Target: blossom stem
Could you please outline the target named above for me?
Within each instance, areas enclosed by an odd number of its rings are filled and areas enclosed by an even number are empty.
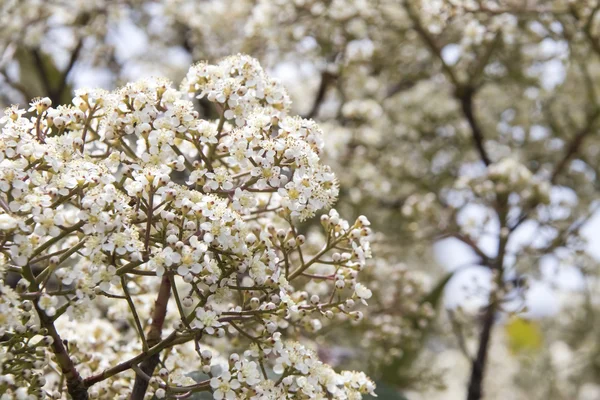
[[[178,147],[177,145],[173,144],[172,143],[171,147],[177,155],[183,157],[184,163],[186,167],[189,171],[194,171],[195,169],[191,163],[185,156]]]
[[[173,275],[171,274],[167,274],[171,283],[171,285],[176,302],[177,307],[180,314],[181,319],[185,325],[188,329],[191,329],[190,325],[184,311],[179,294],[177,289],[175,280]]]
[[[30,258],[31,259],[40,254],[45,250],[65,237],[71,233],[76,231],[84,225],[84,221],[80,221],[80,222],[73,226],[64,230],[61,235],[55,237],[45,242],[37,248],[32,254]]]
[[[40,125],[41,123],[42,113],[40,112],[37,117],[35,125],[36,132],[36,136],[39,142],[42,143],[46,143],[42,134]]]
[[[121,275],[121,281],[123,292],[132,313],[133,318],[135,323],[138,334],[142,343],[142,347],[143,351],[148,351],[148,345],[141,322],[134,303],[129,292],[127,285],[127,281],[125,275]]]
[[[42,290],[45,286],[46,282],[53,270],[61,264],[73,254],[80,250],[84,245],[87,238],[84,238],[74,246],[66,251],[59,259],[57,264],[53,266],[48,266],[35,278],[36,284],[42,284]]]
[[[138,158],[133,150],[130,148],[122,137],[119,138],[119,143],[120,143],[122,147],[125,151],[132,159],[137,160]]]
[[[146,254],[150,254],[149,248],[150,244],[150,237],[152,225],[153,208],[154,192],[151,188],[148,194],[149,198],[147,212],[146,230],[145,235],[145,246]]]
[[[331,243],[327,245],[309,261],[299,267],[289,275],[289,281],[290,281],[300,275],[312,265],[315,263],[332,248],[340,242],[345,237],[341,235],[341,237]]]
[[[209,390],[210,388],[210,380],[206,380],[193,385],[186,386],[180,387],[168,387],[167,392],[170,393],[190,393]]]
[[[141,260],[139,261],[133,261],[117,269],[116,274],[117,275],[122,275],[128,273],[133,270],[138,266],[144,263],[146,261]]]
[[[97,105],[95,105],[91,110],[85,124],[82,134],[82,138],[81,151],[83,155],[87,134],[90,128],[90,125],[94,115],[97,109]]]

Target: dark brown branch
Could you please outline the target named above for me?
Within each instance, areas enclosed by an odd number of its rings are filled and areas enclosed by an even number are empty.
[[[494,304],[490,304],[486,309],[483,319],[482,327],[479,338],[479,345],[476,357],[472,363],[472,370],[468,390],[467,400],[480,400],[483,394],[482,387],[490,340],[492,330],[495,320],[495,308]]]
[[[579,150],[583,143],[585,138],[593,131],[594,125],[597,120],[600,116],[600,109],[596,109],[588,118],[586,125],[578,132],[568,146],[563,158],[559,161],[554,170],[551,177],[551,182],[555,183],[559,175],[569,162],[572,158]]]
[[[68,392],[73,400],[88,400],[88,395],[87,388],[75,367],[64,345],[62,340],[55,327],[52,321],[38,305],[36,300],[34,302],[35,309],[39,317],[41,327],[46,329],[53,342],[51,346],[56,358],[56,360],[66,380]]]
[[[14,89],[20,92],[21,94],[24,98],[26,102],[27,102],[34,97],[31,94],[26,86],[19,82],[14,81],[10,78],[8,74],[4,69],[0,69],[0,74],[4,79],[6,83]]]
[[[459,240],[470,247],[473,251],[479,258],[479,262],[483,265],[491,265],[490,257],[485,254],[479,247],[473,239],[468,236],[464,235],[459,232],[455,232],[447,236],[449,237],[453,237]]]
[[[466,85],[461,83],[451,67],[444,61],[440,48],[436,43],[433,37],[422,24],[419,18],[407,1],[406,6],[407,12],[413,23],[413,27],[434,56],[440,60],[443,69],[447,76],[455,87],[457,97],[460,101],[462,109],[471,129],[474,142],[482,160],[487,167],[491,161],[484,147],[484,137],[481,129],[475,117],[473,107],[473,99],[476,91],[474,87],[470,85]],[[490,59],[491,53],[497,44],[497,40],[494,40],[488,51],[484,56],[485,63]],[[476,72],[483,69],[484,64],[476,66]]]
[[[460,349],[463,354],[469,361],[473,362],[472,356],[470,355],[466,344],[465,337],[461,328],[460,323],[456,320],[454,311],[450,309],[447,309],[448,318],[451,324],[452,330],[456,338]]]
[[[593,21],[595,14],[599,11],[597,6],[592,12],[590,17],[583,27],[583,31],[591,46],[594,52],[600,57],[600,41],[594,37],[591,30],[592,26],[591,22]],[[571,4],[569,8],[572,15],[577,21],[580,21],[580,16],[577,11],[574,5]]]
[[[413,80],[403,80],[389,87],[386,93],[385,97],[386,99],[394,96],[397,94],[411,89],[416,85],[417,81]]]
[[[470,72],[471,77],[470,82],[475,82],[480,79],[494,52],[501,42],[502,36],[500,33],[497,33],[493,39],[489,44],[477,62],[472,66],[472,70]]]
[[[483,383],[492,330],[495,323],[495,314],[498,307],[498,296],[493,284],[488,299],[488,303],[483,318],[482,325],[479,337],[479,344],[476,356],[472,363],[471,375],[468,386],[467,400],[481,400],[483,393]],[[497,255],[493,262],[488,265],[489,268],[496,269],[498,273],[495,277],[495,286],[500,288],[503,284],[503,268],[506,249],[510,234],[504,235],[500,233],[498,242]],[[500,223],[500,232],[501,232],[506,225],[508,197],[502,196],[498,201],[496,209]]]
[[[335,76],[331,74],[326,71],[324,71],[321,76],[321,81],[311,110],[303,117],[308,119],[313,118],[317,116],[323,102],[325,98],[326,93],[330,84],[335,80]]]
[[[460,87],[460,83],[452,68],[446,63],[441,54],[441,50],[427,29],[423,25],[419,17],[415,12],[409,2],[406,2],[406,10],[408,15],[413,23],[413,27],[434,56],[438,58],[445,72],[448,77],[456,87]]]
[[[460,102],[463,113],[471,129],[473,141],[482,160],[486,166],[490,165],[491,161],[484,146],[484,137],[481,129],[475,116],[473,102],[475,93],[475,89],[469,86],[459,89],[456,95]]]
[[[53,98],[53,104],[59,105],[60,100],[61,96],[66,87],[67,81],[68,76],[73,68],[78,58],[80,53],[83,46],[83,39],[80,38],[71,54],[69,61],[65,69],[62,74],[59,82],[53,95],[57,98],[55,103]]]
[[[80,39],[77,43],[70,56],[69,61],[64,71],[60,75],[59,81],[55,83],[51,82],[51,78],[46,68],[45,60],[39,50],[35,49],[30,52],[35,62],[37,71],[47,96],[51,99],[53,105],[56,106],[61,104],[61,97],[66,87],[67,79],[77,60],[83,46],[83,39]]]
[[[157,345],[161,340],[162,331],[167,310],[167,306],[171,291],[171,282],[168,276],[164,275],[162,278],[158,296],[155,302],[155,308],[153,313],[152,320],[147,336],[147,341],[149,348]],[[142,376],[136,375],[134,386],[129,400],[143,400],[148,386],[148,381]],[[159,352],[146,359],[140,364],[140,368],[147,376],[152,376],[157,365],[160,359],[160,353]]]
[[[98,374],[89,377],[84,380],[84,384],[88,388],[111,377],[127,370],[131,369],[133,365],[136,365],[151,356],[158,353],[167,347],[175,344],[182,343],[190,339],[187,337],[177,337],[176,331],[173,331],[171,335],[150,349],[146,352],[143,352],[134,357],[115,366],[107,369]]]

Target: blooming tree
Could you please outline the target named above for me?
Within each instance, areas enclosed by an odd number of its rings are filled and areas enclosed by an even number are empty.
[[[288,115],[290,99],[281,85],[266,75],[256,60],[242,55],[228,57],[216,65],[201,63],[191,68],[179,91],[164,79],[144,79],[112,92],[96,89],[78,89],[72,103],[53,108],[49,98],[35,99],[28,111],[14,107],[6,109],[0,144],[2,151],[0,213],[2,272],[19,276],[14,288],[3,282],[0,299],[2,326],[0,386],[8,398],[62,398],[68,394],[72,399],[146,397],[169,398],[209,390],[215,399],[312,397],[357,398],[374,391],[374,385],[362,372],[336,372],[318,359],[311,347],[295,340],[305,329],[319,330],[322,320],[361,319],[363,314],[353,308],[372,294],[357,278],[370,254],[370,223],[363,215],[350,224],[332,210],[320,217],[325,239],[316,253],[305,248],[306,237],[298,232],[297,224],[332,206],[339,190],[332,171],[319,160],[323,145],[320,128],[312,121]],[[190,98],[206,98],[221,113],[217,121],[201,119]],[[77,331],[104,313],[107,317],[94,334],[78,336]],[[319,296],[306,289],[313,280],[325,280],[328,296]],[[212,349],[227,340],[236,341],[231,353],[218,358]],[[325,264],[333,280],[313,273],[316,265]],[[207,378],[195,382],[189,374],[200,370]],[[64,330],[75,330],[75,341],[64,340]]]
[[[468,399],[514,397],[518,387],[531,399],[534,368],[495,367],[496,360],[506,355],[500,324],[532,297],[527,283],[546,280],[548,260],[564,268],[578,268],[587,286],[593,286],[598,268],[583,233],[598,209],[600,7],[597,0],[228,0],[26,1],[8,0],[0,4],[1,100],[25,105],[35,95],[52,99],[36,103],[28,114],[18,108],[8,112],[5,130],[29,132],[30,141],[10,139],[3,163],[24,159],[16,149],[29,142],[34,159],[7,169],[6,192],[41,187],[66,164],[35,163],[38,158],[83,156],[96,170],[79,179],[98,176],[99,183],[72,179],[43,199],[5,198],[5,227],[11,231],[4,253],[14,269],[6,274],[7,292],[40,296],[42,311],[64,317],[49,316],[68,343],[64,350],[77,357],[85,379],[148,351],[153,335],[155,302],[162,278],[170,276],[172,302],[164,315],[169,324],[183,321],[177,335],[201,329],[200,346],[211,346],[214,354],[242,353],[245,343],[261,347],[239,359],[282,372],[278,351],[263,341],[276,331],[315,348],[319,359],[367,370],[370,375],[403,388],[434,381],[428,370],[431,358],[418,359],[424,343],[457,351],[469,371],[459,385]],[[469,288],[480,303],[470,314],[452,308],[438,331],[431,327],[448,274],[432,285],[432,245],[444,241],[471,254],[455,272],[474,267],[486,273],[484,282]],[[164,82],[153,80],[113,92],[81,91],[70,108],[72,85],[81,80],[81,70],[92,70],[117,87],[146,68],[184,82],[179,92],[201,95],[189,102]],[[313,214],[324,212],[338,196],[338,181],[318,160],[322,159],[338,174],[341,215],[369,215],[381,235],[371,239],[379,257],[355,280],[354,274],[338,266],[361,269],[368,255],[361,219],[346,228],[335,212],[319,225]],[[84,289],[56,297],[43,295],[79,287],[76,271],[86,267],[93,307],[86,308],[101,329],[89,329],[94,342],[85,344],[70,332],[81,326],[65,317],[78,314],[77,302],[89,302]],[[153,389],[173,390],[169,383],[178,368],[201,371],[204,364],[190,368],[193,351],[167,347],[177,354],[162,362],[167,374]],[[559,324],[552,320],[541,324],[549,340],[586,343],[581,353],[593,348],[598,339],[568,340],[572,314],[564,311]],[[254,55],[270,71],[283,77],[290,96],[248,59],[246,72],[225,56],[240,52]],[[112,376],[124,387],[142,386],[152,362],[138,359],[128,372]],[[574,398],[583,384],[598,384],[597,376],[573,372],[558,383],[565,398]],[[214,381],[220,392],[203,376],[205,386],[227,397],[227,382],[247,383],[229,365],[239,360],[219,360],[224,376]],[[13,286],[9,278],[22,274],[29,264],[39,288]],[[505,392],[485,380],[500,379],[499,371],[518,371]],[[71,136],[76,151],[46,152],[45,147]],[[57,251],[58,260],[85,238],[85,242],[55,268],[43,257]],[[119,342],[122,319],[129,335],[139,335],[137,347]],[[208,207],[187,227],[190,201]],[[235,321],[230,313],[251,311],[274,320],[276,328],[250,313]],[[130,51],[121,43],[134,35],[145,51]],[[94,239],[108,260],[91,261]],[[99,234],[102,218],[119,219],[119,232],[110,224]],[[316,120],[326,133],[322,137],[314,122],[288,117],[293,113]],[[39,243],[17,245],[12,242],[40,236]],[[58,236],[52,247],[35,254],[36,248]],[[88,206],[85,196],[111,197]],[[104,185],[114,186],[114,194],[97,194]],[[283,291],[300,307],[291,311]],[[148,209],[162,222],[148,224]],[[262,304],[270,301],[277,308],[263,313]],[[204,60],[219,64],[200,63],[188,71],[189,62]],[[588,302],[595,305],[598,293],[590,290]],[[369,304],[368,318],[360,320],[365,302]],[[136,104],[138,91],[151,100]],[[285,366],[279,387],[289,381]],[[144,172],[150,164],[155,172],[150,179]],[[195,316],[193,308],[212,306]],[[5,304],[18,304],[14,293]],[[90,217],[90,207],[102,214]]]

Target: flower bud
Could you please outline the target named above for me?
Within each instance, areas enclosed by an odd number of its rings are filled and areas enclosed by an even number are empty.
[[[183,306],[188,308],[193,306],[193,300],[192,298],[188,296],[189,297],[185,297],[182,301]]]
[[[206,362],[207,360],[209,363],[213,356],[211,351],[207,349],[202,351],[201,352],[201,356],[202,360]]]

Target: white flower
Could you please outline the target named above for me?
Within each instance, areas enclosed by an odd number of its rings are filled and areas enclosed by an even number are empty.
[[[240,388],[240,382],[236,379],[231,380],[231,374],[229,371],[225,371],[218,377],[212,378],[210,381],[210,385],[213,390],[213,398],[216,400],[220,400],[224,399],[229,400],[233,400],[237,397],[235,391]]]
[[[7,214],[0,214],[0,230],[11,230],[17,227],[18,223],[18,219],[15,218]]]
[[[255,385],[261,381],[257,363],[253,361],[242,360],[235,363],[235,368],[238,370],[237,377],[240,382],[244,382],[251,386]]]
[[[217,313],[214,311],[208,311],[200,307],[196,312],[196,319],[194,320],[194,324],[195,328],[202,329],[210,335],[215,334],[215,328],[221,327],[221,324],[218,319]]]
[[[55,315],[56,311],[55,305],[56,306],[58,302],[57,298],[53,296],[44,295],[42,296],[41,296],[38,302],[38,306],[43,310],[45,311],[47,315],[51,317]]]
[[[372,291],[362,284],[361,283],[357,283],[355,287],[355,295],[359,298],[360,298],[362,303],[366,305],[367,304],[366,300],[371,298],[372,296]]]

